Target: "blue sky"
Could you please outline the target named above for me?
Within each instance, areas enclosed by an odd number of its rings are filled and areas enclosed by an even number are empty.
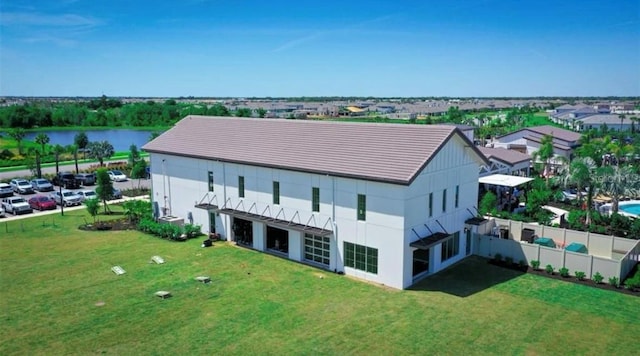
[[[299,1],[187,0],[181,1],[3,0],[0,5],[0,95],[47,96],[212,96],[455,96],[474,97],[497,96],[640,96],[640,0],[608,1],[573,0],[553,1],[482,0],[418,1]]]

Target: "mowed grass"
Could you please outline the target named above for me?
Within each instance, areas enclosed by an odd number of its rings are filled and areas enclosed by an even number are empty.
[[[0,225],[0,355],[108,354],[123,355],[160,354],[361,354],[370,355],[441,354],[559,355],[576,354],[636,354],[640,327],[640,298],[519,273],[489,265],[480,258],[470,258],[453,268],[423,281],[411,290],[399,291],[366,283],[268,255],[221,243],[212,248],[200,248],[200,239],[181,243],[165,241],[133,231],[92,233],[76,230],[88,218],[83,211],[72,211],[64,216],[36,218]],[[163,300],[153,295],[157,290],[170,290],[174,297]],[[193,280],[198,275],[211,276],[212,283],[204,285]],[[161,255],[166,261],[164,265],[149,264],[152,255]],[[109,268],[118,264],[128,272],[117,277]]]

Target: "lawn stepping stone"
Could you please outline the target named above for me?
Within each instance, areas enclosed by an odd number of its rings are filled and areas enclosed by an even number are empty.
[[[157,264],[164,264],[165,262],[165,261],[162,257],[158,256],[154,256],[150,259],[153,259],[151,260]]]
[[[194,279],[198,281],[206,284],[211,282],[211,281],[210,277],[206,276],[199,276]]]
[[[154,294],[157,296],[161,298],[161,299],[165,299],[171,297],[171,293],[168,291],[158,291]]]
[[[114,266],[110,269],[117,275],[121,275],[126,273],[126,272],[122,267],[118,266]]]

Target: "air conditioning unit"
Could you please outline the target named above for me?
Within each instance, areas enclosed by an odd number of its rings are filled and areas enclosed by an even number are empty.
[[[158,222],[170,224],[178,226],[183,226],[184,224],[184,218],[173,216],[168,215],[158,218]]]

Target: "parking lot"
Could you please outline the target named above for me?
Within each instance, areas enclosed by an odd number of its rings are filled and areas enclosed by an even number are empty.
[[[113,182],[113,187],[121,191],[140,187],[141,188],[150,188],[150,180],[144,179],[127,179],[126,181],[120,182]],[[0,219],[0,221],[6,221],[20,218],[54,213],[56,212],[60,213],[61,208],[58,205],[55,210],[50,210],[40,211],[34,209],[32,213],[20,214],[16,216],[5,211],[5,217]],[[22,194],[14,193],[13,196],[18,196],[23,197],[27,201],[34,196],[41,195],[49,196],[54,192],[36,192],[33,194]],[[68,189],[72,191],[89,190],[95,191],[96,184],[88,186],[82,186],[78,189]],[[85,205],[71,207],[64,207],[65,211],[79,209],[83,209]],[[58,191],[60,187],[54,185],[54,191]]]

